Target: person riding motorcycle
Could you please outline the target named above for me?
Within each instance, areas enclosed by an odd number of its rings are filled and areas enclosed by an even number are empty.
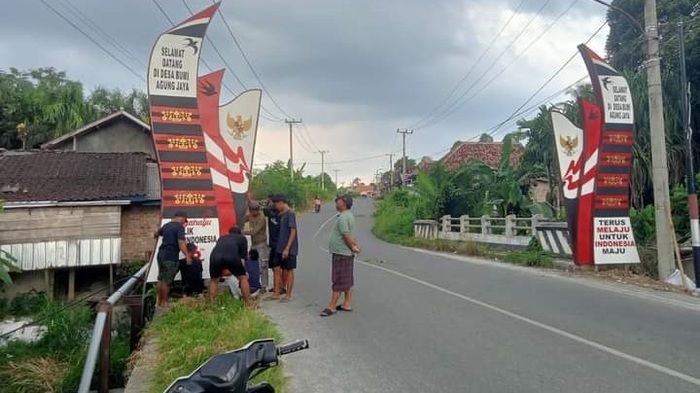
[[[320,209],[322,202],[319,196],[316,196],[314,200],[314,208],[317,214],[320,210]]]

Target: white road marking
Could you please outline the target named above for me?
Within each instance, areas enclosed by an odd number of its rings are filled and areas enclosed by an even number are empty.
[[[451,291],[436,285],[396,271],[357,259],[356,262],[366,266],[374,268],[436,290],[490,310],[542,329],[617,357],[667,375],[676,378],[700,387],[700,378],[692,376],[635,356],[568,332],[492,305],[474,298]],[[335,217],[332,217],[322,224],[314,236],[315,239],[327,224]],[[328,252],[324,247],[318,247],[322,250]]]

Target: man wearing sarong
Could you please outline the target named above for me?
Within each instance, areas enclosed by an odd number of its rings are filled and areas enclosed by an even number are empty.
[[[360,247],[353,235],[355,224],[354,217],[350,211],[353,201],[349,195],[344,195],[336,198],[335,202],[336,208],[339,213],[330,235],[329,244],[329,251],[331,254],[331,260],[332,266],[331,273],[332,293],[330,301],[327,307],[321,311],[320,316],[324,317],[332,315],[339,311],[349,312],[352,311],[352,288],[354,284],[354,255],[360,252]],[[338,304],[341,294],[343,294],[343,304]]]

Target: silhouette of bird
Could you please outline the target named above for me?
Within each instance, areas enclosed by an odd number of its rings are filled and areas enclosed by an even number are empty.
[[[609,90],[608,87],[609,84],[612,84],[612,80],[611,82],[610,77],[605,77],[603,78],[602,79],[603,87],[607,90]]]
[[[203,81],[200,87],[201,89],[202,94],[209,96],[215,95],[217,92],[215,87],[210,81],[206,80],[204,81]]]
[[[196,55],[198,52],[198,41],[195,40],[191,38],[185,38],[186,43],[184,45],[185,47],[189,47],[193,48],[194,52],[192,53]]]

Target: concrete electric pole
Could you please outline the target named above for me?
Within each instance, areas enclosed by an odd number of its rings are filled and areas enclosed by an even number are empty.
[[[290,179],[293,180],[294,178],[293,154],[293,140],[292,136],[293,128],[293,124],[298,124],[303,123],[301,119],[295,120],[297,119],[285,119],[285,123],[287,123],[289,127],[289,139],[290,159],[289,163],[290,169]]]
[[[659,46],[659,39],[656,0],[645,0],[645,27],[647,39],[647,71],[649,114],[651,141],[652,168],[655,214],[657,253],[657,257],[659,278],[663,280],[670,276],[674,269],[674,247],[672,237],[671,211],[669,191],[668,169],[664,117],[663,98]]]
[[[403,174],[405,177],[406,171],[406,135],[414,133],[413,132],[413,130],[403,129],[397,129],[397,133],[398,133],[402,134],[403,158],[402,157],[403,161],[402,176]]]
[[[339,188],[338,179],[338,172],[341,170],[337,169],[334,169],[335,178],[335,182],[336,188]]]
[[[329,152],[328,150],[320,150],[318,151],[321,155],[321,174],[320,178],[321,184],[321,190],[325,190],[325,163],[325,159],[324,161],[325,154]]]
[[[674,248],[672,232],[670,197],[664,115],[661,72],[660,43],[658,26],[656,0],[645,0],[644,10],[645,22],[643,30],[639,21],[625,10],[602,0],[592,0],[622,14],[631,21],[634,26],[640,29],[645,38],[646,44],[646,60],[645,64],[647,73],[649,118],[650,125],[652,166],[652,178],[654,198],[657,254],[657,266],[659,278],[663,280],[669,276],[674,270]]]
[[[389,189],[390,191],[393,187],[394,183],[394,176],[393,159],[394,153],[388,153],[390,154],[385,154],[389,157],[390,163],[390,168],[389,166],[390,174],[390,182]]]

